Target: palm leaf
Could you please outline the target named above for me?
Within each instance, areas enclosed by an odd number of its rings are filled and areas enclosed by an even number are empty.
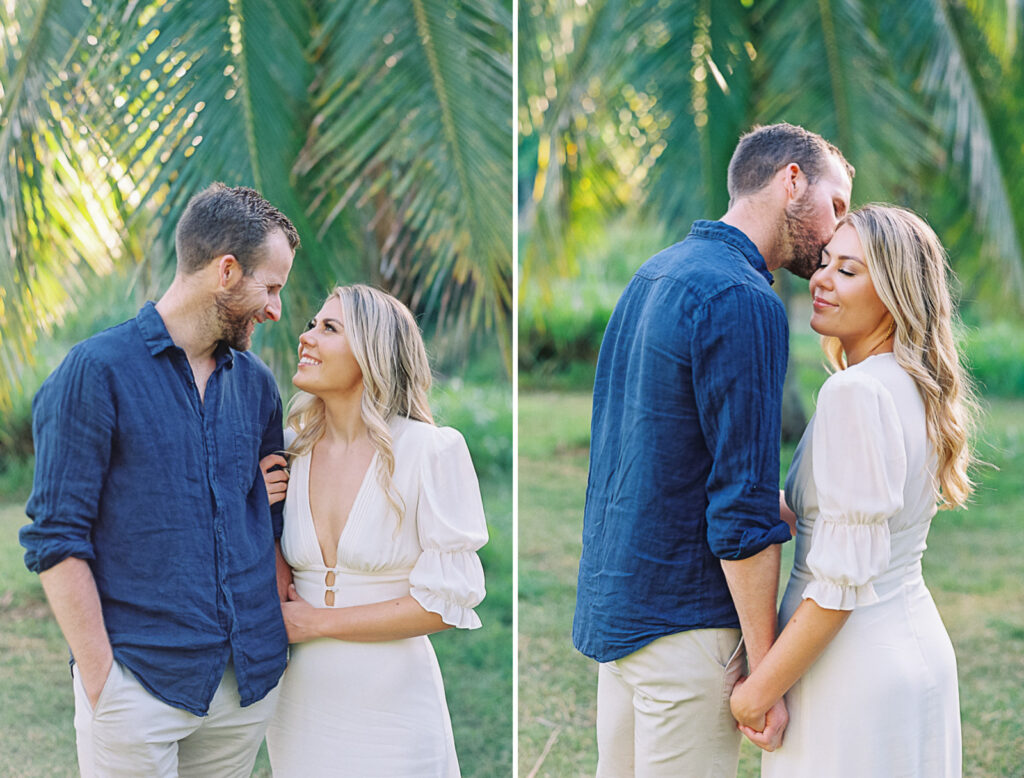
[[[115,239],[118,217],[115,182],[103,175],[96,160],[82,151],[88,142],[89,130],[78,122],[69,89],[81,67],[72,54],[85,38],[82,28],[89,15],[81,3],[41,0],[4,6],[0,11],[0,356],[7,380],[0,385],[0,408],[9,403],[8,383],[20,379],[22,365],[33,365],[38,332],[60,320],[70,304],[66,289],[77,290],[95,273],[108,271],[116,254]]]
[[[155,219],[156,234],[145,261],[164,268],[173,264],[173,230],[189,198],[213,181],[256,187],[295,222],[306,247],[304,253],[318,254],[314,228],[309,222],[290,167],[303,143],[308,110],[305,98],[311,75],[305,52],[310,36],[302,3],[275,3],[262,0],[207,2],[180,0],[172,3],[118,3],[105,5],[94,22],[98,42],[89,62],[89,120],[106,155],[132,181],[132,216],[127,225],[129,231],[139,218]],[[308,319],[310,303],[285,306],[284,324],[260,333],[270,348],[271,361],[290,352],[298,322]],[[297,270],[286,293],[290,299],[317,300],[327,286],[317,274]],[[301,269],[304,255],[300,254],[295,265]]]
[[[331,228],[339,214],[354,210],[366,212],[364,249],[371,253],[372,269],[378,281],[444,326],[487,327],[506,333],[511,310],[511,205],[507,183],[511,180],[510,63],[511,17],[495,2],[464,4],[423,0],[332,3],[312,48],[318,53],[313,94],[315,112],[306,144],[294,171],[310,185],[312,212],[322,231]]]
[[[1024,303],[1024,258],[1019,237],[1021,231],[1008,184],[1007,165],[999,154],[999,135],[990,118],[991,109],[987,106],[961,32],[944,0],[918,0],[895,6],[887,6],[882,29],[902,39],[903,45],[893,49],[898,68],[915,77],[909,87],[919,94],[932,112],[935,135],[948,157],[937,161],[936,168],[950,167],[964,189],[977,227],[984,236],[982,251],[985,262],[995,273],[1009,276],[1018,305]]]
[[[434,321],[456,320],[455,333],[495,329],[505,349],[510,309],[511,134],[507,99],[510,92],[510,12],[495,4],[450,5],[437,2],[355,4],[257,0],[71,2],[37,0],[3,12],[2,145],[3,307],[7,372],[26,355],[34,325],[56,319],[77,274],[91,263],[104,272],[111,255],[130,255],[141,264],[137,277],[147,295],[157,293],[173,264],[173,230],[188,198],[214,180],[255,186],[294,220],[304,242],[286,291],[285,322],[264,335],[270,361],[289,361],[298,325],[334,283],[372,278],[390,285]],[[406,61],[393,69],[387,57],[397,50]],[[390,34],[396,46],[379,45]]]

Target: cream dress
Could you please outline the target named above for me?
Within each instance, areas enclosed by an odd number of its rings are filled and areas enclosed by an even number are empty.
[[[922,576],[921,560],[936,502],[933,453],[927,439],[923,404],[915,384],[891,354],[881,353],[830,377],[821,389],[816,413],[798,446],[786,483],[786,500],[798,516],[794,567],[780,609],[780,628],[785,625],[802,600],[809,597],[824,608],[852,610],[851,616],[823,653],[786,696],[790,719],[781,749],[762,756],[762,775],[772,778],[943,778],[961,775],[961,743],[956,665],[952,645]]]
[[[400,523],[377,482],[377,455],[370,463],[338,543],[336,568],[326,568],[313,526],[309,503],[309,454],[293,460],[285,508],[282,553],[292,567],[298,595],[317,607],[325,608],[325,593],[335,592],[334,608],[382,602],[411,594],[425,609],[440,614],[445,622],[459,628],[479,628],[480,621],[473,609],[484,597],[484,577],[477,551],[488,539],[477,478],[465,442],[457,431],[399,417],[391,423],[395,461],[393,483],[407,507]],[[354,778],[447,778],[460,775],[438,662],[427,636],[394,641],[363,643],[324,639],[293,645],[275,714],[266,735],[274,777],[347,776]],[[334,573],[334,585],[326,585],[328,573]]]

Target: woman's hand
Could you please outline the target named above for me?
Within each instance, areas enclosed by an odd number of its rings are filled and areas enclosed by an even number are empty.
[[[745,678],[741,678],[734,687],[730,702],[732,714],[737,721],[737,727],[751,742],[766,751],[773,751],[781,745],[784,731],[788,723],[788,713],[784,701],[780,699],[767,710],[758,709],[751,698],[750,687],[743,689]]]
[[[264,480],[270,504],[272,505],[285,499],[289,475],[286,469],[288,462],[281,454],[270,454],[262,459],[259,464]]]
[[[281,604],[283,617],[287,632],[289,644],[305,642],[322,636],[317,628],[318,610],[298,595],[295,587],[292,583],[288,588],[287,601]]]

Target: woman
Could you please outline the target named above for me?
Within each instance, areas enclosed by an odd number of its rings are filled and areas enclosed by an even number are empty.
[[[486,542],[487,532],[477,480],[464,439],[453,429],[434,426],[426,398],[431,376],[421,336],[410,311],[395,299],[363,285],[336,288],[299,340],[299,364],[292,382],[302,391],[293,401],[286,424],[296,433],[288,449],[292,456],[280,548],[295,577],[282,611],[292,648],[275,715],[266,736],[274,776],[424,776],[460,775],[438,664],[426,634],[454,627],[474,629],[481,625],[473,609],[484,597],[483,571],[476,551]]]
[[[935,507],[962,507],[970,495],[970,391],[955,349],[945,253],[930,227],[910,210],[872,204],[847,215],[841,222],[809,284],[813,299],[812,327],[823,336],[825,350],[836,370],[820,390],[816,414],[799,445],[786,482],[785,500],[797,516],[795,564],[780,610],[780,623],[786,625],[766,657],[734,691],[730,704],[741,729],[749,735],[764,728],[764,713],[785,693],[790,719],[781,749],[762,756],[762,776],[879,778],[959,776],[962,768],[956,666],[952,645],[921,575],[921,558]]]

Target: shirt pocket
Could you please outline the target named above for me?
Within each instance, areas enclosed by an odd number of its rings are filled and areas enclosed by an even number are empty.
[[[263,429],[257,425],[247,422],[240,422],[232,433],[234,449],[234,456],[232,464],[236,484],[246,495],[253,487],[257,478],[261,478],[259,467],[259,453],[262,442]]]

